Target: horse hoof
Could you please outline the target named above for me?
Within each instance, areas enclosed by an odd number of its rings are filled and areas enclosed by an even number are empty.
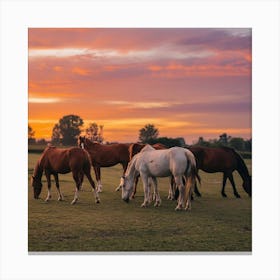
[[[147,205],[143,203],[141,206],[142,208],[146,208],[147,206]]]
[[[227,198],[227,195],[225,193],[221,193],[224,198]]]
[[[241,196],[237,193],[235,194],[234,194],[236,198],[241,198]]]
[[[175,211],[181,211],[182,209],[182,207],[178,207],[178,205],[175,209]]]
[[[78,201],[74,200],[71,202],[71,205],[77,204],[75,203]]]
[[[99,204],[100,202],[99,198],[97,201],[96,199],[96,203]]]
[[[116,192],[120,190],[120,187],[117,187],[115,190]]]

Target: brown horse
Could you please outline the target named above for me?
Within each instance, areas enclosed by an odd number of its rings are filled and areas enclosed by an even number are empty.
[[[34,189],[34,198],[38,199],[41,192],[42,186],[41,179],[44,171],[47,179],[48,187],[48,194],[46,200],[47,201],[52,197],[50,192],[51,188],[51,175],[54,176],[59,197],[58,196],[58,200],[63,200],[63,197],[60,191],[59,183],[58,174],[64,174],[72,172],[73,178],[76,184],[76,189],[74,197],[72,204],[76,203],[78,199],[78,194],[85,174],[89,181],[94,191],[96,199],[96,203],[100,202],[98,194],[95,188],[95,184],[90,174],[91,164],[90,158],[87,152],[77,147],[74,147],[66,149],[61,149],[51,146],[45,149],[42,154],[35,167],[31,182]]]
[[[245,163],[241,156],[232,148],[224,147],[212,148],[200,146],[191,146],[187,148],[195,155],[197,163],[197,168],[202,170],[208,173],[223,172],[223,178],[221,194],[224,197],[228,196],[224,192],[227,179],[229,179],[231,183],[233,190],[234,194],[238,199],[240,196],[236,189],[235,183],[233,177],[233,171],[237,171],[243,180],[243,188],[247,194],[251,197],[251,177],[249,173]]]
[[[95,142],[93,142],[85,137],[80,136],[78,140],[78,145],[88,151],[89,155],[90,153],[91,161],[95,172],[99,193],[102,189],[101,180],[101,174],[100,167],[110,167],[120,163],[123,168],[123,176],[125,173],[129,160],[129,153],[128,149],[130,144],[112,144],[106,145]]]

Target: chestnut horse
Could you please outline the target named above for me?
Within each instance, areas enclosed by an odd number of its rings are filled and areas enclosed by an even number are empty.
[[[213,148],[201,146],[191,146],[187,148],[194,154],[197,162],[197,168],[209,173],[222,172],[223,176],[222,188],[221,193],[223,197],[228,197],[225,193],[225,187],[227,179],[229,179],[231,183],[235,197],[240,198],[240,196],[236,189],[235,183],[233,177],[233,171],[237,171],[243,180],[243,188],[247,194],[251,197],[251,177],[249,173],[245,163],[241,156],[233,149],[228,147],[221,147]]]
[[[91,160],[95,173],[97,182],[98,190],[100,193],[102,190],[101,178],[101,174],[100,167],[110,167],[120,163],[123,168],[123,176],[125,173],[129,160],[129,153],[128,149],[130,144],[110,144],[106,145],[91,141],[84,136],[80,136],[78,140],[78,145],[86,150],[90,154]],[[122,185],[122,178],[120,183]]]
[[[63,200],[63,197],[60,191],[59,183],[58,174],[64,174],[72,172],[73,178],[76,184],[76,189],[74,197],[72,204],[76,203],[78,199],[78,193],[82,184],[83,178],[85,174],[89,181],[94,191],[96,199],[96,203],[100,202],[98,194],[95,188],[95,184],[90,174],[91,164],[90,158],[87,152],[77,147],[74,147],[66,149],[62,149],[50,146],[44,150],[35,167],[31,182],[34,189],[34,198],[38,199],[41,192],[42,186],[41,179],[44,171],[47,179],[48,187],[48,193],[47,197],[45,201],[49,201],[51,197],[51,180],[50,178],[52,174],[55,177],[56,187],[59,195],[58,200]]]

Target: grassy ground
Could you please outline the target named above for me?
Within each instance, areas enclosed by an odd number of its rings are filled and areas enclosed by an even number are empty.
[[[58,203],[56,190],[54,182],[52,188],[52,200],[47,203],[42,200],[33,200],[33,191],[30,185],[30,177],[39,154],[29,153],[29,165],[28,206],[29,210],[28,233],[28,243],[29,251],[87,251],[91,252],[128,251],[177,251],[196,252],[205,251],[209,252],[226,251],[251,251],[252,234],[251,221],[251,200],[243,190],[241,186],[241,180],[238,174],[234,172],[234,176],[241,199],[236,199],[233,195],[231,186],[227,182],[226,191],[228,198],[222,198],[220,192],[222,177],[222,173],[208,174],[200,171],[202,181],[201,192],[203,197],[194,200],[191,212],[174,212],[176,202],[167,200],[168,188],[168,179],[159,179],[160,194],[162,199],[162,204],[158,209],[151,206],[145,209],[139,207],[143,201],[143,194],[142,185],[139,184],[136,198],[128,204],[121,200],[121,193],[113,191],[118,186],[121,173],[121,165],[110,168],[101,169],[102,175],[103,191],[100,195],[101,203],[95,204],[93,194],[86,178],[84,184],[84,189],[80,194],[80,199],[76,205],[71,205],[74,193],[74,183],[71,174],[60,175],[61,188],[66,200]],[[45,199],[47,191],[45,178],[43,177],[44,186],[40,197]],[[251,170],[251,160],[246,160],[249,170]]]

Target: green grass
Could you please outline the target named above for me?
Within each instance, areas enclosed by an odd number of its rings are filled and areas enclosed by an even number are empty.
[[[89,182],[85,179],[84,188],[76,205],[71,205],[74,193],[74,183],[71,174],[60,175],[61,188],[66,200],[58,203],[55,185],[52,185],[52,200],[47,203],[43,200],[46,196],[47,190],[45,177],[42,178],[44,186],[41,195],[42,200],[33,200],[33,190],[30,185],[30,177],[39,155],[30,153],[28,172],[29,176],[28,209],[28,245],[29,251],[84,251],[95,252],[126,251],[175,251],[198,252],[205,251],[209,252],[226,251],[251,251],[252,247],[251,206],[251,200],[243,190],[241,186],[241,180],[238,174],[234,173],[237,188],[242,198],[237,200],[233,195],[231,186],[227,182],[226,191],[228,198],[223,198],[220,194],[222,173],[210,174],[199,171],[203,180],[200,189],[202,198],[195,198],[190,212],[183,211],[175,212],[176,202],[167,200],[168,188],[168,178],[160,179],[159,184],[160,193],[162,200],[162,205],[158,208],[151,206],[144,209],[140,207],[143,200],[143,193],[142,184],[139,184],[136,198],[128,204],[122,201],[120,192],[115,192],[121,173],[121,165],[101,169],[102,175],[103,191],[100,195],[101,203],[96,205]],[[249,170],[251,170],[251,160],[246,160]]]

